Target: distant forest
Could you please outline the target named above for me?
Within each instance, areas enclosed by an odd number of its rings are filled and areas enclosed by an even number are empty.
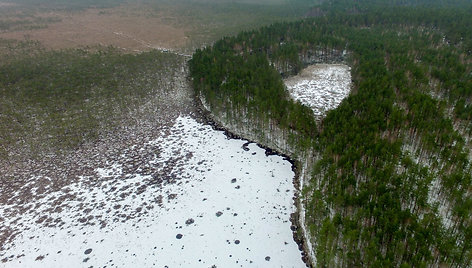
[[[472,267],[472,176],[470,160],[471,151],[472,113],[472,3],[468,1],[380,1],[326,1],[307,12],[311,17],[295,22],[279,23],[219,40],[211,47],[197,50],[190,62],[191,74],[197,94],[203,98],[213,113],[234,125],[251,125],[258,136],[273,136],[275,131],[287,140],[287,151],[301,163],[310,163],[307,182],[303,190],[303,200],[306,211],[306,222],[312,239],[317,267]],[[313,59],[333,59],[344,50],[348,57],[340,59],[352,67],[353,90],[337,109],[330,111],[322,121],[317,123],[310,109],[292,100],[283,86],[282,76],[296,74]]]

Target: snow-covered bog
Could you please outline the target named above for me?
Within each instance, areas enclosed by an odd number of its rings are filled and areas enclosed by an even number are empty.
[[[350,92],[351,78],[350,69],[347,65],[341,64],[315,64],[317,65],[312,65],[303,70],[299,75],[286,79],[285,84],[292,98],[299,101],[312,109],[316,118],[320,119],[325,116],[326,112],[336,108],[344,98],[348,96]]]
[[[38,197],[30,204],[18,206],[13,203],[0,206],[0,232],[17,234],[0,250],[0,266],[5,267],[246,267],[304,267],[299,249],[292,236],[290,215],[295,209],[293,202],[294,190],[291,163],[278,156],[265,154],[265,150],[252,143],[242,140],[228,139],[224,134],[187,116],[180,116],[175,124],[157,139],[149,142],[142,148],[133,147],[129,149],[152,155],[149,163],[132,165],[120,161],[110,162],[104,167],[94,169],[96,176],[82,176],[78,181],[59,190],[49,192]]]

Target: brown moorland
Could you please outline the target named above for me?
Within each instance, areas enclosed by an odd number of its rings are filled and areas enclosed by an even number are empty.
[[[100,45],[105,46],[112,46],[123,49],[126,52],[134,52],[147,51],[153,49],[163,49],[178,50],[186,45],[187,39],[185,33],[186,29],[164,22],[160,15],[148,13],[146,6],[140,5],[123,5],[118,7],[102,9],[93,8],[80,11],[54,11],[40,13],[39,16],[51,18],[57,18],[58,22],[48,24],[47,27],[38,29],[26,29],[7,31],[0,34],[0,38],[9,39],[23,40],[27,39],[40,41],[44,46],[52,49],[71,48]]]

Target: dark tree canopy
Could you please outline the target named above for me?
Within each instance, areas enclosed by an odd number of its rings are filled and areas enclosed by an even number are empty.
[[[282,131],[296,151],[296,155],[313,158],[310,181],[303,191],[307,213],[306,222],[315,241],[317,265],[321,267],[425,267],[441,265],[457,267],[468,267],[472,265],[472,196],[470,154],[470,143],[472,108],[472,36],[469,28],[472,23],[472,4],[468,1],[327,1],[315,8],[317,16],[296,22],[277,24],[217,41],[212,47],[197,51],[190,63],[195,90],[204,97],[213,112],[247,124],[261,125],[260,132]],[[325,51],[319,61],[344,61],[352,67],[353,87],[352,94],[316,126],[313,115],[307,108],[291,100],[284,89],[281,77],[296,73],[309,63],[305,60],[317,51]],[[337,58],[342,50],[349,51],[348,58]]]

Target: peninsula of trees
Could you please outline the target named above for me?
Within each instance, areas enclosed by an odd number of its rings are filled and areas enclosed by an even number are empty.
[[[303,194],[306,222],[314,249],[317,267],[429,267],[433,266],[472,267],[472,175],[470,162],[472,123],[472,31],[472,3],[468,1],[384,1],[380,0],[360,1],[332,0],[313,8],[309,13],[316,16],[299,21],[276,24],[222,39],[210,47],[197,51],[190,62],[191,74],[196,91],[214,114],[238,125],[250,124],[256,135],[283,137],[287,142],[287,151],[302,163],[310,163]],[[352,67],[353,88],[351,95],[321,121],[317,123],[310,109],[292,100],[284,88],[282,77],[298,73],[304,66],[318,62],[345,62]]]

